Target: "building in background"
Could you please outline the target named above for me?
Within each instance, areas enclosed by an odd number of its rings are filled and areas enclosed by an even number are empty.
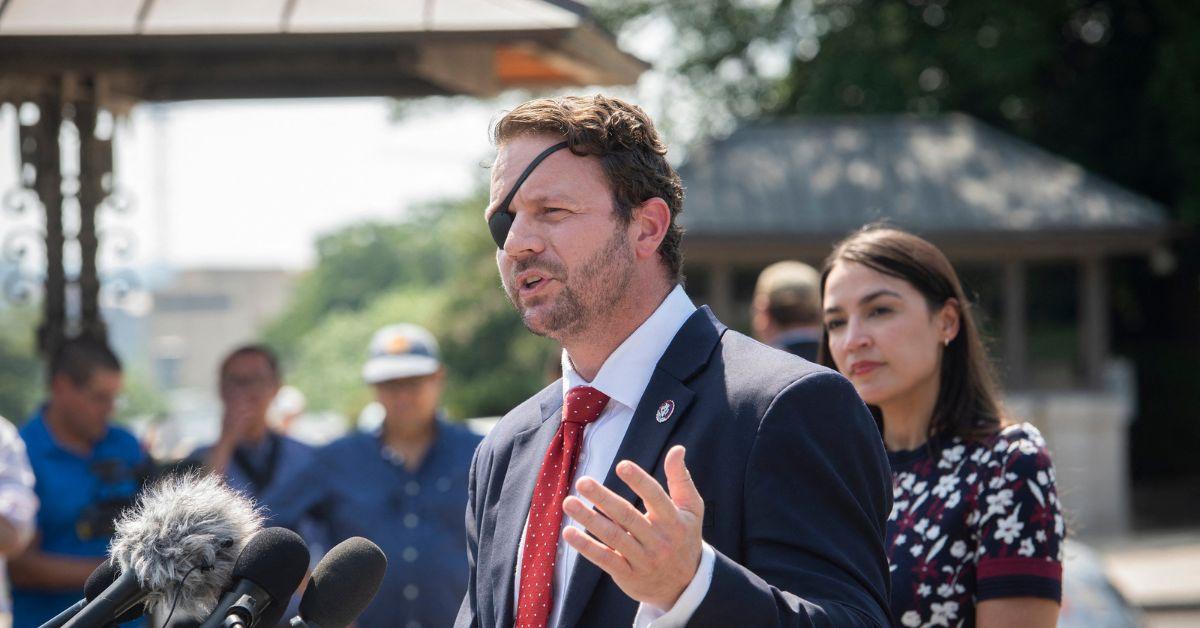
[[[1080,166],[960,114],[930,117],[866,116],[772,120],[750,124],[693,152],[679,171],[687,187],[687,204],[680,220],[688,234],[684,242],[688,290],[698,302],[708,302],[720,317],[743,330],[757,275],[769,263],[792,258],[819,266],[836,241],[865,224],[883,219],[931,240],[949,256],[983,313],[984,329],[999,365],[1013,415],[1036,423],[1054,451],[1062,498],[1074,518],[1074,528],[1087,536],[1125,532],[1130,523],[1127,431],[1137,404],[1134,365],[1111,354],[1110,292],[1107,271],[1113,260],[1136,257],[1151,265],[1168,266],[1169,218],[1164,207],[1084,170]]]
[[[145,319],[148,356],[156,384],[163,390],[192,389],[215,391],[217,387],[217,365],[224,355],[238,345],[261,340],[259,333],[286,305],[297,275],[293,272],[280,270],[218,269],[190,269],[180,271],[166,284],[154,290],[152,307]]]
[[[166,458],[179,457],[198,445],[215,440],[220,424],[220,409],[216,394],[219,362],[231,349],[243,344],[260,341],[263,328],[285,308],[298,274],[293,272],[271,269],[188,269],[178,271],[151,291],[151,304],[142,321],[138,355],[143,356],[154,386],[165,395],[168,422],[153,425],[154,434],[147,438],[155,456]],[[142,433],[145,438],[148,426],[143,426]]]

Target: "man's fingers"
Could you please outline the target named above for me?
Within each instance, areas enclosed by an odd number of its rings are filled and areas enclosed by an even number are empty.
[[[574,527],[567,525],[563,531],[563,538],[566,542],[583,556],[616,579],[624,578],[630,574],[631,568],[627,561],[618,553]]]
[[[646,507],[648,516],[655,520],[660,517],[673,516],[676,507],[667,493],[663,489],[656,479],[634,463],[628,460],[619,462],[616,468],[617,474],[642,500]]]
[[[650,523],[642,513],[626,500],[598,482],[591,478],[584,477],[575,484],[580,495],[590,501],[613,522],[640,540],[651,534]]]
[[[697,489],[685,464],[685,448],[677,444],[668,451],[664,464],[664,468],[667,480],[667,486],[671,500],[678,508],[702,517],[704,507],[703,500]]]
[[[568,497],[564,500],[563,509],[566,514],[580,523],[598,539],[609,547],[617,551],[628,560],[635,562],[645,553],[639,542],[625,530],[604,516],[589,507],[576,497]]]

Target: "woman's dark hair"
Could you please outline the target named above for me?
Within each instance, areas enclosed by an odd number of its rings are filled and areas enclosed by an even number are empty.
[[[940,250],[926,240],[907,232],[873,223],[836,244],[822,268],[819,292],[823,295],[829,274],[838,262],[853,262],[907,282],[923,295],[931,311],[936,311],[949,302],[957,307],[960,321],[958,333],[945,348],[940,366],[938,394],[928,432],[929,437],[948,435],[976,441],[995,435],[1003,426],[1005,418],[998,396],[996,379],[972,314],[972,307],[950,262]],[[828,331],[823,328],[817,361],[825,366],[837,369],[828,348]],[[871,411],[882,430],[882,416],[879,407],[870,406]]]

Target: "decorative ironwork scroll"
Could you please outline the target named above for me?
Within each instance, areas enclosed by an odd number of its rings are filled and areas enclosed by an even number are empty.
[[[97,228],[97,214],[103,210],[115,214],[127,213],[132,204],[128,195],[116,187],[113,171],[113,124],[101,108],[92,78],[66,75],[48,84],[36,101],[21,106],[18,129],[21,170],[18,185],[0,196],[0,211],[28,223],[28,217],[40,210],[45,216],[44,227],[23,224],[0,232],[0,260],[10,269],[0,280],[0,296],[12,302],[29,302],[42,298],[43,320],[37,331],[38,349],[45,355],[51,354],[64,338],[85,335],[103,339],[107,334],[101,312],[104,277],[112,277],[111,289],[104,290],[103,301],[116,304],[138,288],[137,274],[122,266],[131,261],[136,240],[131,232],[117,224],[106,228],[103,247],[117,263],[103,277],[98,268],[102,244]],[[44,256],[44,273],[32,269],[39,245]]]

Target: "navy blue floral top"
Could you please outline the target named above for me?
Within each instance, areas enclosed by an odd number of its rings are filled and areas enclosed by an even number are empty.
[[[893,479],[894,505],[888,521],[886,541],[891,570],[893,616],[900,626],[975,626],[975,605],[982,600],[1010,597],[1037,597],[1061,601],[1062,548],[1065,526],[1055,488],[1055,472],[1042,437],[1032,425],[1011,425],[985,442],[971,443],[956,437],[938,437],[918,449],[889,453]]]

